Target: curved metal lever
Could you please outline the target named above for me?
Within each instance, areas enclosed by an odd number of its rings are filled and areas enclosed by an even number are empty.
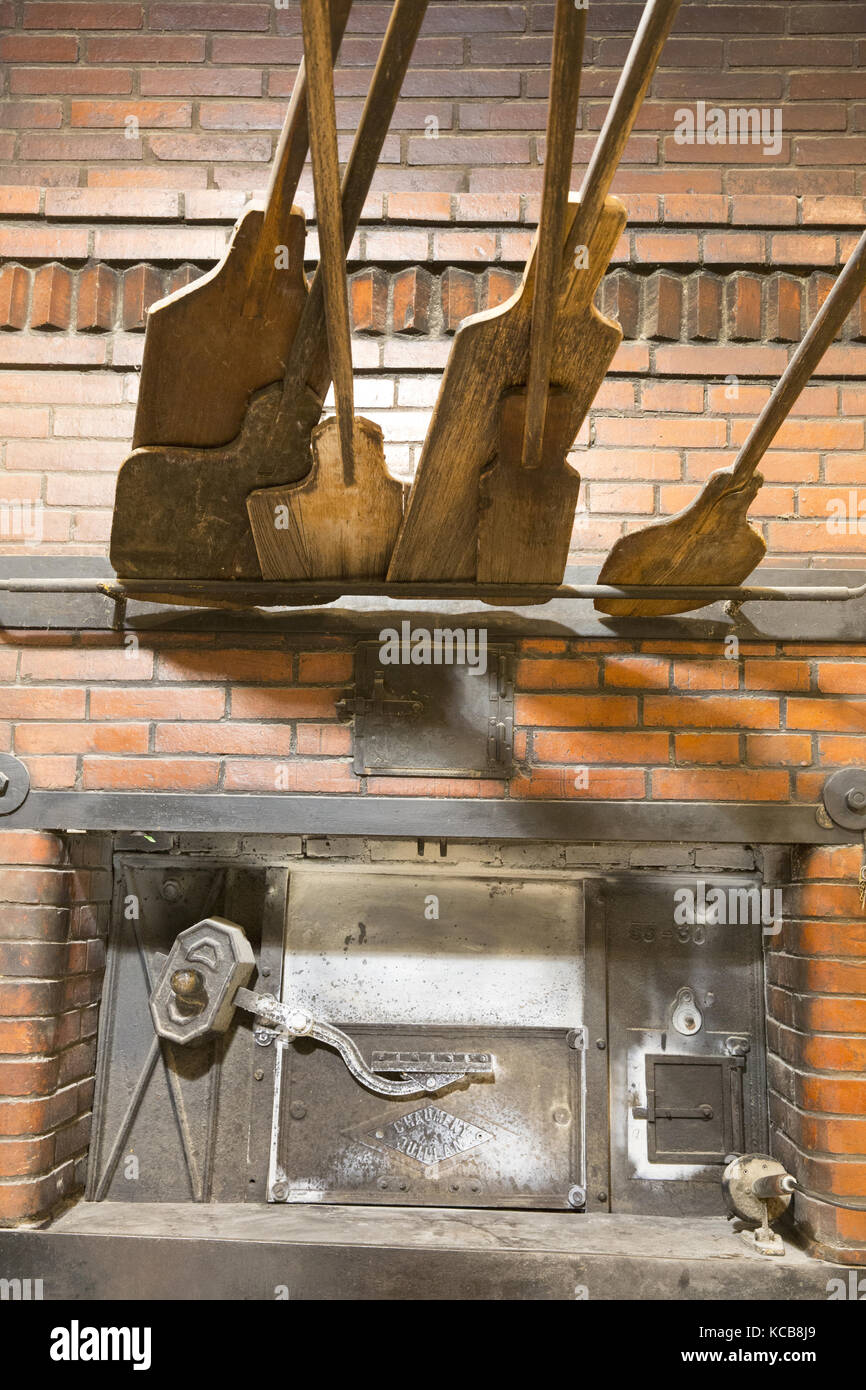
[[[235,991],[234,1004],[255,1015],[257,1021],[273,1028],[276,1034],[289,1040],[299,1037],[312,1037],[337,1051],[350,1072],[362,1086],[381,1096],[412,1098],[435,1093],[446,1087],[463,1081],[493,1074],[494,1057],[487,1053],[430,1054],[427,1067],[424,1055],[378,1054],[382,1070],[401,1071],[404,1080],[389,1080],[373,1071],[366,1063],[357,1045],[346,1033],[327,1023],[315,1019],[305,1011],[279,1001],[273,995],[261,994],[242,988]],[[418,1073],[414,1078],[406,1068]]]

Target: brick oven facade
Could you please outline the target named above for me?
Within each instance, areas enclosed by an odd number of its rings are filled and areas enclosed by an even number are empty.
[[[26,764],[34,792],[186,794],[504,802],[565,808],[580,802],[646,804],[659,827],[633,861],[645,868],[739,866],[664,829],[670,806],[817,808],[830,773],[866,762],[866,630],[860,626],[816,636],[685,618],[662,629],[565,633],[543,618],[516,633],[514,774],[506,780],[355,775],[351,725],[337,707],[352,679],[356,637],[319,615],[202,623],[200,612],[168,609],[110,632],[52,615],[5,624],[0,639],[0,747]],[[301,49],[297,6],[0,1],[5,91],[0,99],[0,494],[4,575],[61,561],[77,576],[106,555],[116,471],[130,440],[147,305],[213,266],[248,195],[261,191]],[[630,217],[598,302],[624,325],[624,341],[574,449],[583,479],[571,561],[597,567],[617,537],[684,506],[711,471],[730,462],[864,226],[865,6],[845,3],[686,4],[615,184]],[[552,5],[433,2],[350,258],[357,407],[383,427],[391,470],[412,477],[454,331],[466,315],[502,302],[516,287],[538,213]],[[96,1029],[112,892],[112,834],[74,826],[5,828],[0,820],[0,1224],[37,1223],[83,1187],[92,1103]],[[771,1150],[801,1182],[795,1217],[817,1255],[866,1265],[866,923],[857,886],[864,845],[819,818],[784,870],[784,927],[766,945]],[[866,406],[866,301],[852,315],[763,462],[766,483],[750,513],[768,542],[766,570],[862,570],[866,553],[866,495],[862,487]],[[577,187],[642,6],[613,2],[592,4],[573,187]],[[702,100],[783,110],[779,151],[676,143],[675,111]],[[337,76],[341,127],[349,141],[389,7],[356,0]],[[555,862],[581,863],[552,828]],[[308,233],[308,270],[317,261],[315,230]],[[304,858],[310,848],[301,838],[284,852]]]
[[[114,792],[261,793],[358,798],[446,798],[653,803],[663,841],[666,804],[699,803],[814,806],[829,772],[863,759],[865,646],[743,642],[737,659],[725,659],[723,642],[524,639],[517,668],[515,772],[509,782],[441,778],[354,776],[350,729],[335,708],[352,672],[352,641],[281,636],[146,635],[133,655],[121,636],[8,633],[5,647],[7,744],[27,763],[35,788]],[[105,837],[2,831],[3,973],[2,1202],[5,1221],[34,1220],[80,1184],[87,1145],[98,1002],[111,883]],[[863,1116],[866,1103],[866,938],[856,885],[863,848],[841,845],[800,850],[785,895],[784,931],[767,943],[768,1009],[773,1148],[811,1191],[845,1200],[862,1195],[866,1181]],[[801,1221],[822,1254],[859,1263],[866,1261],[864,1214],[802,1197]],[[644,865],[695,864],[694,851],[672,858],[650,844],[636,860]],[[713,856],[705,852],[695,867],[712,868]]]

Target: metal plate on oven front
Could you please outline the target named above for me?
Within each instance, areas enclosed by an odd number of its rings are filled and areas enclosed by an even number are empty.
[[[264,1200],[270,1117],[271,1050],[255,1046],[250,1021],[238,1013],[224,1035],[181,1046],[156,1037],[148,998],[179,932],[214,914],[242,923],[256,954],[259,969],[278,984],[287,883],[286,868],[132,852],[114,858],[115,891],[106,976],[101,1006],[95,1106],[87,1192],[88,1199],[135,1203],[211,1201],[238,1203]],[[262,1082],[253,1083],[254,1069]]]
[[[611,877],[603,885],[604,925],[607,953],[608,1050],[610,1077],[611,1206],[614,1211],[638,1214],[705,1215],[721,1212],[721,1167],[717,1149],[730,1131],[732,1145],[742,1142],[746,1150],[764,1151],[768,1142],[763,1019],[762,922],[716,922],[700,909],[714,887],[724,890],[724,901],[737,901],[729,894],[761,887],[758,880],[732,875],[707,878],[661,875],[641,880]],[[646,1120],[632,1113],[646,1105],[647,1057],[718,1058],[730,1084],[741,1086],[724,1132],[707,1144],[708,1162],[696,1151],[692,1162],[652,1162]],[[696,1005],[699,1028],[686,1036],[674,1026],[674,1008],[686,988]],[[670,1104],[690,1108],[692,1101],[713,1100],[711,1094],[676,1094],[685,1077],[670,1070],[660,1078]],[[748,1045],[743,1070],[731,1071],[728,1038],[738,1038]],[[669,1133],[671,1152],[685,1153],[698,1125],[679,1125],[681,1144]],[[691,894],[696,907],[694,925],[679,922],[676,908]],[[590,936],[598,935],[598,921],[591,925]]]
[[[399,872],[310,868],[292,870],[287,919],[284,1001],[324,1019],[386,1027],[524,1027],[528,1024],[566,1029],[584,1016],[583,897],[581,884],[483,873],[464,875],[438,868]]]
[[[354,770],[357,775],[423,775],[507,778],[512,771],[514,706],[513,648],[500,645],[487,647],[472,630],[469,650],[476,664],[382,664],[380,643],[361,643],[356,650],[354,695],[344,705],[354,711]],[[465,646],[467,632],[453,629]]]
[[[352,1024],[346,1028],[367,1058],[377,1050],[446,1050],[491,1051],[495,1056],[495,1077],[489,1082],[462,1083],[432,1097],[390,1101],[361,1088],[332,1049],[302,1038],[282,1048],[270,1184],[272,1201],[568,1209],[570,1190],[583,1184],[583,1110],[582,1051],[572,1045],[583,1032],[557,1029],[386,1028]]]

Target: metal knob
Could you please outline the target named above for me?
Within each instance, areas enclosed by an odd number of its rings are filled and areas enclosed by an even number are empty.
[[[199,971],[190,969],[181,969],[172,973],[170,981],[171,988],[180,1006],[184,1011],[192,1014],[201,1012],[207,1004],[207,995],[204,988],[204,980],[202,975]]]

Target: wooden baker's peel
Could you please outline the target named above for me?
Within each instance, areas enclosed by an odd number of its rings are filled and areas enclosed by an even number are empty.
[[[311,470],[311,434],[319,420],[331,379],[325,319],[322,269],[320,265],[307,296],[283,379],[252,396],[239,434],[225,447],[205,449],[159,446],[137,449],[125,461],[118,476],[110,555],[115,572],[124,578],[261,579],[261,570],[246,510],[247,494],[269,483],[298,481]],[[354,235],[427,5],[427,0],[396,0],[343,179],[342,212],[345,250]]]
[[[224,256],[216,267],[189,285],[149,306],[132,446],[174,445],[207,448],[226,444],[239,433],[250,395],[282,377],[308,292],[303,271],[306,229],[303,209],[292,205],[308,149],[307,88],[305,70],[301,63],[278,145],[265,201],[248,204],[236,225]],[[351,0],[332,0],[330,35],[333,53],[338,51],[351,7]],[[277,247],[287,249],[278,265]]]
[[[676,516],[655,522],[615,543],[599,574],[599,583],[615,585],[647,584],[738,586],[763,558],[767,548],[762,535],[749,524],[745,516],[763,482],[757,466],[829,346],[866,286],[866,231],[861,238],[770,397],[731,467],[713,473],[696,499]],[[700,600],[596,599],[595,608],[609,615],[647,617],[689,612],[705,606]]]
[[[566,567],[581,475],[565,461],[574,437],[575,396],[557,387],[545,394],[545,420],[542,438],[538,445],[539,467],[528,468],[523,460],[528,394],[522,390],[506,393],[501,400],[499,454],[494,464],[479,478],[478,583],[505,583],[560,584]]]
[[[364,417],[353,418],[353,471],[347,482],[338,423],[333,416],[312,431],[313,466],[307,478],[296,484],[253,491],[246,502],[264,580],[342,579],[383,578],[403,513],[403,486],[386,471],[382,430]]]
[[[535,265],[531,260],[519,291],[502,305],[466,319],[455,336],[424,445],[409,504],[388,571],[388,579],[394,582],[472,580],[477,578],[479,479],[482,469],[498,455],[500,447],[500,403],[505,392],[524,387],[529,356],[532,294]],[[585,416],[584,390],[593,400],[623,334],[619,325],[601,315],[591,301],[627,220],[621,201],[610,197],[587,239],[588,269],[577,270],[567,241],[574,237],[579,204],[576,195],[570,195],[566,220],[566,288],[559,301],[550,377],[567,394],[573,441]],[[597,335],[587,333],[590,323],[596,326]]]
[[[536,267],[531,309],[528,380],[525,392],[507,392],[501,403],[499,456],[479,476],[477,578],[479,583],[559,583],[565,569],[581,477],[564,459],[573,441],[567,401],[562,390],[550,395],[553,342],[560,283],[562,241],[567,208],[587,11],[576,10],[571,0],[557,0],[553,37],[543,192],[536,246]],[[575,414],[589,405],[575,402]]]
[[[487,500],[478,488],[481,472],[500,452],[500,403],[504,393],[525,385],[530,367],[531,318],[538,250],[537,240],[517,294],[497,309],[465,319],[454,339],[388,575],[391,582],[469,580],[495,574],[516,581],[522,577],[510,563],[505,571],[496,557],[497,546],[485,543],[484,571],[479,570],[479,507]],[[607,193],[681,0],[648,0],[578,197],[569,196],[561,251],[560,274],[547,377],[564,394],[556,429],[541,437],[543,450],[569,428],[574,439],[622,338],[621,327],[601,315],[591,302],[626,220],[624,205]],[[554,546],[546,559],[533,541],[523,554],[534,575],[555,573]],[[562,454],[552,462],[563,491],[559,514],[574,489]],[[576,247],[587,247],[586,269],[576,268]],[[537,426],[530,421],[530,453],[537,449]],[[510,443],[502,451],[500,462],[514,458]]]
[[[313,170],[320,238],[328,346],[335,387],[336,415],[319,426],[312,434],[313,466],[303,482],[253,491],[247,499],[247,509],[264,579],[349,578],[380,578],[384,575],[402,515],[402,485],[386,472],[382,431],[370,421],[354,417],[351,335],[345,262],[332,68],[326,20],[319,0],[301,0],[305,54],[308,64]]]

